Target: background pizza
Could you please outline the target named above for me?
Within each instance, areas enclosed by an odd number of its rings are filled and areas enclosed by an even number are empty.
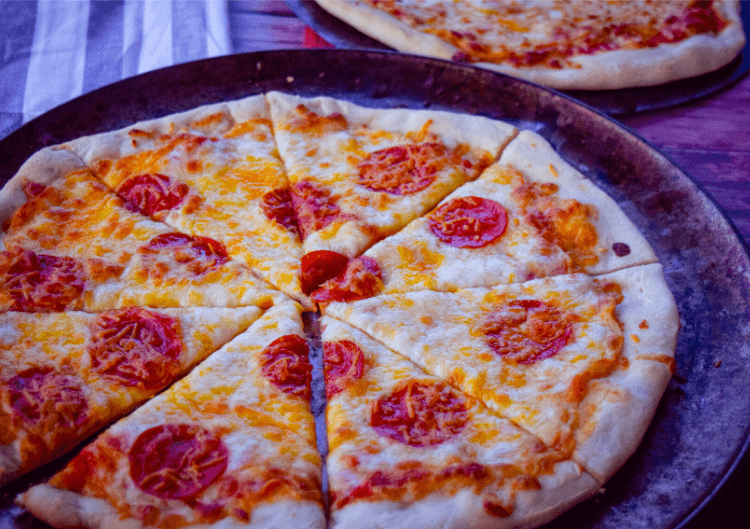
[[[737,0],[652,2],[637,0],[611,2],[526,0],[518,2],[495,0],[430,1],[406,0],[315,0],[322,8],[367,35],[399,51],[469,63],[555,88],[566,89],[601,90],[657,85],[714,71],[730,62],[744,46],[745,38]]]
[[[312,266],[312,270],[316,270],[321,267],[325,273],[313,283],[317,283],[316,286],[324,285],[324,290],[331,294],[325,299],[317,300],[313,295],[313,301],[323,301],[325,304],[333,301],[341,301],[340,296],[343,294],[344,301],[351,301],[359,297],[368,297],[379,292],[368,290],[366,284],[378,275],[376,269],[368,268],[370,261],[367,260],[368,258],[357,258],[353,256],[344,256],[343,265],[340,270],[331,270],[330,267],[331,256],[325,256],[319,261],[324,263],[322,267]],[[178,275],[191,275],[190,281],[195,281],[195,277],[205,277],[207,283],[218,280],[220,283],[222,280],[223,275],[213,275],[212,269],[216,268],[223,270],[225,264],[232,261],[226,253],[221,254],[220,251],[215,249],[217,246],[198,238],[203,235],[186,235],[193,238],[190,243],[189,250],[186,250],[180,245],[160,244],[160,249],[173,249],[173,261],[181,266],[176,266]],[[261,372],[265,378],[260,380],[274,380],[281,376],[284,380],[299,380],[300,375],[304,381],[305,373],[309,374],[308,368],[304,367],[304,362],[302,361],[305,355],[298,352],[298,347],[289,344],[295,341],[291,338],[282,342],[284,345],[282,351],[285,351],[284,361],[280,363],[274,361],[264,360],[265,357],[262,354],[259,357],[252,356],[252,362],[255,362],[255,368],[251,368],[255,372]],[[668,377],[665,380],[661,374],[660,381],[653,386],[654,389],[649,389],[645,391],[648,393],[652,391],[653,395],[647,399],[653,409],[669,376],[669,368],[671,363],[670,359],[674,353],[675,316],[667,317],[664,329],[660,329],[656,336],[661,336],[664,339],[655,343],[646,339],[644,346],[646,349],[655,349],[651,352],[653,357],[648,359],[649,362],[655,362],[653,365],[661,365],[667,370],[664,372]],[[159,492],[160,496],[169,500],[163,505],[161,503],[158,508],[162,514],[157,516],[152,509],[128,511],[130,517],[139,518],[146,523],[157,523],[159,520],[178,520],[169,518],[160,518],[159,516],[163,516],[163,511],[166,509],[167,511],[174,501],[181,501],[183,503],[186,502],[191,511],[198,512],[198,520],[210,522],[225,512],[229,512],[223,506],[221,508],[209,508],[212,504],[206,504],[203,498],[196,503],[194,500],[187,500],[189,498],[194,497],[183,493]],[[44,168],[40,169],[37,160],[40,158],[32,159],[30,165],[22,170],[18,179],[14,180],[9,187],[9,192],[6,193],[6,200],[15,201],[18,204],[41,204],[41,199],[44,197],[44,193],[48,193],[46,188],[38,188],[34,184],[39,186],[45,186],[43,182],[39,180],[38,175],[45,174]],[[184,427],[163,427],[157,432],[152,434],[153,438],[148,437],[149,442],[156,442],[165,435],[180,439],[188,435],[198,436],[200,431],[204,445],[201,446],[213,446],[206,454],[210,455],[200,456],[201,458],[208,458],[210,456],[212,460],[223,461],[227,456],[222,452],[223,449],[219,447],[223,446],[216,433],[205,433],[204,430],[186,429]],[[361,186],[367,189],[367,191],[358,191],[363,200],[367,193],[389,193],[388,190],[382,190],[382,187],[373,191],[373,181],[380,182],[383,175],[383,170],[373,173],[372,170],[367,167],[372,167],[372,159],[378,160],[378,150],[373,153],[362,155],[359,158],[355,158],[351,163],[357,170],[353,173],[358,178]],[[309,117],[309,112],[305,118],[307,126],[320,127],[319,133],[329,133],[339,135],[347,128],[347,119],[349,116],[346,112],[343,113],[321,111],[315,115],[312,119]],[[553,498],[550,501],[551,508],[542,515],[537,512],[531,512],[525,517],[528,524],[538,524],[552,516],[560,508],[560,504],[569,503],[597,491],[600,485],[595,480],[587,486],[583,492],[577,492],[574,494],[564,492],[563,488],[562,498]],[[484,514],[496,523],[502,525],[502,520],[514,512],[514,501],[511,492],[499,492],[494,495],[500,494],[503,497],[495,497],[494,499],[485,501],[482,507]],[[246,288],[243,292],[251,292],[250,298],[239,298],[245,300],[239,303],[257,306],[260,310],[266,311],[266,315],[272,314],[276,307],[280,307],[286,303],[281,294],[268,293],[254,286],[253,289],[247,290]],[[301,212],[308,212],[314,219],[319,219],[321,211],[330,211],[332,207],[336,205],[336,202],[329,197],[326,197],[322,192],[327,191],[326,187],[321,192],[311,194],[316,200],[302,200],[301,205],[292,201],[292,206],[298,220]],[[434,138],[427,133],[430,133],[431,124],[437,119],[437,115],[433,116],[428,114],[424,116],[424,121],[411,132],[412,136],[405,138],[411,142],[410,145],[429,144],[434,153],[448,148],[444,144],[448,140],[439,140],[443,142],[442,148],[438,142],[439,138]],[[39,254],[45,255],[40,251],[36,252],[37,256],[36,271],[32,274],[32,277],[27,274],[25,277],[31,277],[25,284],[31,285],[33,287],[53,283],[55,279],[54,274],[51,276],[46,272],[48,270],[45,258],[39,259]],[[475,489],[478,487],[482,488],[485,481],[488,479],[486,474],[475,474],[475,467],[461,467],[460,473],[468,480],[468,484],[459,480],[459,490],[468,487]],[[216,474],[214,477],[199,480],[199,483],[203,483],[203,485],[195,485],[195,494],[212,494],[206,491],[211,491],[215,479],[219,479],[217,476],[227,470],[222,465],[226,465],[227,463],[213,463],[207,467],[213,469],[209,472],[210,475]],[[553,349],[561,349],[567,346],[571,339],[564,329],[563,335],[566,336],[560,343],[559,337],[553,337],[551,341],[559,344],[554,346],[544,347],[542,352],[531,356],[535,358],[540,357],[540,360],[554,357],[557,351],[553,351]],[[122,255],[127,255],[127,259],[124,257],[121,260],[126,270],[131,270],[134,265],[136,267],[143,266],[143,259],[141,256],[144,252],[140,250],[141,246],[133,251],[127,251],[127,248]],[[71,481],[59,477],[52,481],[54,486],[57,487],[58,485],[72,493],[88,490],[77,481]],[[610,374],[609,369],[604,369],[600,371],[588,374],[583,379],[580,379],[577,387],[585,386],[594,379],[602,379],[602,382],[606,382],[607,376]],[[624,245],[630,247],[628,244],[619,240],[607,244],[609,247],[604,249],[606,252],[610,252],[619,257],[625,257],[630,253],[622,251],[622,246],[615,245]],[[166,189],[166,197],[174,195],[184,195],[178,198],[183,198],[188,194],[184,194],[176,188],[173,190],[171,184],[165,184],[163,179],[156,177],[157,182],[161,186],[160,189]],[[396,156],[396,163],[401,164],[405,151],[407,160],[411,154],[416,156],[418,153],[414,149],[400,147],[401,150],[396,151],[397,154],[389,153],[389,156]],[[450,438],[451,429],[449,427],[448,432],[449,432],[446,439],[444,434],[437,435],[437,437],[428,437],[434,440],[428,442],[419,441],[415,443],[418,447],[420,443],[432,446],[432,445],[441,445],[447,438]],[[435,171],[427,166],[427,169],[423,169],[424,166],[416,165],[417,183],[423,180],[426,173],[429,176]],[[317,157],[317,152],[310,152],[307,156],[312,159],[312,163],[322,169],[324,164],[329,163],[327,158]],[[387,127],[381,124],[380,128],[373,127],[370,130],[370,136],[378,136],[392,134],[392,132],[388,132]],[[283,390],[309,399],[309,394],[305,394],[305,391],[293,389],[295,384],[292,384],[292,390],[287,387],[286,383],[275,384],[283,388],[288,388]],[[390,488],[386,487],[392,497],[399,497],[399,482],[389,484]],[[536,486],[533,481],[524,481],[522,480],[517,483],[524,490],[525,486],[529,490],[534,491]],[[93,245],[90,248],[83,248],[81,251],[88,257],[87,252],[93,252],[92,259],[98,257],[97,249],[99,246]],[[582,204],[574,199],[566,198],[565,208],[557,208],[559,210],[557,214],[567,211],[567,208],[575,203]],[[634,342],[637,340],[631,335],[623,338],[607,341],[616,348],[617,343],[622,343],[622,340],[628,339]],[[194,371],[189,380],[200,380],[203,368],[200,366]],[[246,512],[247,509],[241,509],[247,513],[244,515],[238,512],[233,512],[228,515],[240,520],[248,516],[252,520],[252,517]],[[139,487],[143,491],[145,487],[147,493],[157,489],[149,489],[149,480],[141,480]],[[667,290],[660,297],[666,299],[667,307],[674,305]],[[177,199],[164,201],[167,206],[166,210],[178,205],[179,201]],[[398,435],[391,435],[390,438],[392,442],[396,443],[395,446],[399,446],[398,443],[403,443],[406,438],[400,439]],[[140,476],[140,472],[132,466],[134,463],[131,461],[130,478],[135,479],[134,476]],[[565,448],[556,456],[564,459],[570,456],[569,449]],[[532,313],[541,304],[527,303],[527,306],[522,305],[526,310],[532,309]],[[638,263],[626,264],[626,270],[638,270],[640,265]],[[279,409],[272,409],[270,412],[271,416],[279,417],[282,413],[286,413]],[[140,449],[142,444],[147,441],[136,441],[130,451]],[[419,185],[414,186],[414,189],[407,187],[407,192],[402,193],[406,196],[414,191],[419,191]],[[320,523],[320,518],[313,516],[310,521],[312,527]],[[209,257],[209,262],[196,266],[190,264]],[[397,169],[398,174],[403,174],[406,171],[406,175],[412,175],[412,168],[406,170]],[[347,147],[351,152],[356,152],[356,149],[351,145],[351,139],[346,140]],[[575,244],[573,248],[560,247],[561,251],[570,255],[571,250],[575,250]],[[610,469],[602,473],[603,476],[610,475],[620,463],[614,465],[614,469]],[[314,496],[303,496],[304,501],[311,501],[311,497],[313,504],[317,501]],[[445,197],[450,193],[451,188],[444,188],[440,196]],[[499,216],[496,215],[488,222],[497,226]],[[387,116],[389,111],[372,111],[373,114]],[[165,485],[158,485],[158,491],[173,490]],[[75,152],[76,143],[63,147],[65,150],[69,149]],[[641,431],[633,436],[634,439],[638,439],[648,421],[640,428]],[[342,226],[346,226],[346,223],[351,220],[351,216],[342,218]],[[26,500],[30,505],[33,505],[32,499],[36,495],[31,493]],[[359,496],[360,503],[369,501],[366,493],[364,496]],[[597,410],[597,403],[591,400],[586,405],[593,406],[593,410]],[[276,496],[264,500],[262,496],[260,501],[271,502],[276,501]],[[33,300],[34,296],[26,296],[24,299],[27,307],[32,308],[28,306],[28,300]],[[128,299],[123,300],[117,302],[127,305],[133,302]],[[30,240],[36,240],[35,234],[40,231],[32,232],[29,236]],[[475,162],[465,160],[460,163],[466,167],[465,162],[473,166]],[[175,514],[174,516],[180,516],[182,520],[187,520],[189,517],[182,514]],[[21,207],[21,210],[32,210],[40,209],[34,207]],[[124,213],[116,213],[118,218],[130,217]],[[415,497],[415,502],[423,501],[424,495]],[[111,219],[109,215],[113,214],[107,211],[102,213],[107,219]],[[281,479],[279,476],[274,476],[272,480],[270,477],[269,480],[278,482]],[[7,271],[10,275],[15,270],[11,264]],[[170,392],[179,394],[180,392],[176,386],[174,389],[170,389]],[[533,491],[529,499],[523,500],[533,504]],[[536,235],[541,238],[540,240],[551,241],[544,237],[542,233]],[[11,286],[17,284],[9,279],[5,284]],[[421,482],[419,477],[414,478],[410,483]],[[15,228],[13,227],[13,221],[9,225],[10,232],[11,234]],[[302,103],[313,106],[313,101],[303,101]],[[210,358],[221,358],[223,353],[215,353],[217,355]],[[606,383],[604,384],[604,393],[601,394],[606,395],[608,391]],[[119,195],[116,188],[110,191],[114,195]],[[133,421],[133,417],[138,417],[139,415],[134,415],[124,421]],[[65,174],[61,176],[64,177],[68,174],[67,167],[63,167]],[[599,211],[600,215],[607,216],[607,211]],[[117,233],[116,224],[112,226],[113,229],[112,233]],[[213,136],[207,136],[207,141],[214,141]],[[452,468],[450,464],[445,464],[443,469]],[[460,517],[456,518],[456,523],[463,523]],[[190,299],[196,299],[188,296],[185,303],[190,303]],[[520,503],[517,512],[524,512],[520,506],[523,504]],[[172,117],[163,118],[166,124]],[[622,333],[622,327],[619,330],[613,328],[613,331]],[[80,214],[75,212],[66,214],[72,215],[74,219],[76,214]],[[54,245],[49,249],[54,252],[57,245]],[[133,276],[127,274],[124,277],[129,280]],[[139,412],[145,414],[149,408],[142,408],[143,412]],[[392,163],[389,157],[385,157],[387,163]],[[206,248],[197,252],[193,248]],[[636,281],[636,289],[644,287],[639,287],[640,283]],[[406,519],[401,519],[399,523],[407,523]],[[45,288],[54,294],[55,289]],[[621,323],[625,322],[627,318],[621,317]],[[539,145],[543,140],[539,138],[536,140]],[[231,390],[219,389],[218,393]],[[42,502],[50,498],[42,496]],[[291,435],[292,442],[298,438]],[[42,278],[41,283],[33,278]],[[136,130],[141,130],[138,125],[133,128]],[[462,150],[460,146],[450,148]],[[134,254],[135,261],[131,262],[130,260]],[[642,329],[649,328],[648,322]],[[322,250],[312,249],[310,253]],[[278,217],[274,217],[274,221],[280,221]],[[647,258],[647,262],[652,262],[652,258]],[[399,425],[395,427],[398,431],[401,431]],[[44,211],[50,211],[49,208],[42,208]],[[495,237],[503,236],[502,233],[495,235]],[[420,319],[419,313],[413,316]],[[516,136],[517,131],[512,133],[511,136]],[[622,287],[617,287],[621,290],[627,283],[624,283]],[[513,216],[507,216],[512,222]],[[458,224],[460,232],[462,229],[460,223]],[[364,282],[366,288],[360,288]],[[509,497],[504,497],[503,494],[510,494]],[[283,474],[285,469],[278,469]],[[553,172],[561,173],[555,168]],[[147,194],[141,194],[141,196],[152,196]],[[547,441],[548,444],[555,444],[554,442]],[[319,462],[311,461],[313,464],[319,464]],[[392,149],[393,146],[387,146],[387,149]],[[137,139],[133,139],[135,147]],[[7,198],[8,193],[11,194],[11,198]],[[158,406],[158,404],[150,404],[150,406]],[[161,237],[164,234],[156,235],[156,237]],[[200,458],[196,460],[199,463],[202,461]],[[504,144],[507,142],[501,141],[505,150]],[[169,263],[163,265],[169,268]],[[42,307],[42,310],[48,310],[46,307]],[[271,322],[271,325],[277,325],[277,323]],[[521,486],[521,481],[527,485]],[[19,247],[23,247],[23,244],[18,244]],[[671,311],[669,309],[666,310],[667,314]],[[507,490],[516,490],[515,487]],[[552,241],[557,240],[553,237],[551,238]],[[160,523],[173,523],[169,521]],[[367,110],[361,110],[362,112],[368,112]],[[382,162],[378,162],[382,168]],[[431,202],[430,208],[435,202]],[[221,259],[217,259],[217,256],[221,256]],[[160,260],[157,264],[163,264]],[[237,302],[231,301],[231,305]],[[281,336],[289,336],[288,333]],[[599,479],[607,479],[600,476]],[[437,483],[443,483],[439,479]],[[618,255],[621,253],[625,254],[623,256]],[[662,273],[657,271],[658,276]],[[620,302],[614,304],[619,306]],[[494,228],[489,229],[490,233]],[[231,349],[231,342],[228,347]],[[220,492],[213,492],[220,495]],[[38,509],[34,512],[41,512]],[[310,109],[306,107],[308,113]],[[282,161],[287,162],[282,157]],[[475,179],[478,175],[473,175]],[[233,276],[235,280],[238,276]],[[529,278],[525,278],[526,283]],[[220,473],[218,469],[223,469]],[[315,487],[313,479],[313,489]],[[116,201],[114,196],[112,200]],[[73,258],[66,255],[67,258]],[[146,265],[147,268],[152,265]],[[271,347],[273,343],[267,346]],[[302,411],[294,413],[303,413]],[[287,499],[292,496],[286,496]],[[392,498],[389,496],[389,502]],[[128,504],[128,501],[125,501],[125,504]],[[269,353],[271,356],[276,355]],[[335,137],[331,141],[335,141]],[[20,293],[23,295],[25,291]],[[205,299],[205,298],[197,298],[197,299]],[[638,322],[640,326],[642,322]],[[201,121],[206,118],[201,118]],[[222,168],[217,168],[218,171]],[[24,176],[27,179],[24,181]],[[131,210],[128,213],[133,213]],[[381,238],[385,235],[380,235]],[[146,247],[149,247],[147,242]],[[638,245],[633,245],[634,248]],[[41,250],[39,247],[36,250]],[[361,252],[361,249],[356,252]],[[63,253],[67,252],[60,250]],[[140,277],[136,274],[135,277]],[[285,343],[290,340],[290,343]],[[272,351],[277,349],[272,348]],[[651,415],[647,412],[646,415]],[[510,141],[513,142],[515,138]],[[321,140],[321,141],[328,141],[328,140]],[[550,190],[551,188],[544,188]],[[292,367],[292,366],[299,366],[299,367]],[[308,411],[304,413],[311,413]],[[565,187],[562,183],[561,186]],[[55,152],[55,148],[52,151]],[[362,185],[362,181],[365,185]],[[658,269],[658,265],[655,265]],[[304,384],[300,387],[304,387]],[[184,510],[184,506],[181,507]]]

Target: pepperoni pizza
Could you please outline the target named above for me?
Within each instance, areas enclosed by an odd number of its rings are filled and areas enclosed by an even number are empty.
[[[184,379],[101,434],[48,483],[33,487],[20,498],[33,514],[58,527],[180,527],[198,525],[206,527],[224,520],[234,527],[325,528],[325,520],[321,490],[321,461],[316,446],[312,414],[309,407],[311,371],[300,315],[292,303],[282,303],[267,312],[250,329],[211,356]]]
[[[400,51],[469,63],[555,88],[597,90],[657,85],[714,71],[732,61],[745,44],[739,0],[683,0],[661,1],[642,0],[612,1],[570,0],[315,0],[326,10],[369,36]]]
[[[272,93],[196,109],[41,150],[0,192],[0,343],[6,352],[0,366],[0,480],[7,481],[76,447],[85,437],[138,406],[82,449],[51,482],[33,487],[18,499],[36,516],[56,527],[365,527],[534,527],[598,491],[637,447],[672,372],[678,316],[653,250],[616,204],[558,156],[541,136],[492,119],[437,111],[365,108],[345,101]],[[322,346],[310,352],[299,311],[321,308]]]
[[[0,314],[0,377],[2,384],[0,413],[0,483],[4,483],[67,452],[102,427],[156,394],[236,335],[245,330],[262,313],[256,306],[238,309],[215,308],[169,309],[153,310],[137,307],[131,307],[92,314],[80,312],[44,313],[8,312]]]

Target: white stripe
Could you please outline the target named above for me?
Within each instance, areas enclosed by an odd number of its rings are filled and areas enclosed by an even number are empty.
[[[206,21],[207,30],[206,34],[207,50],[208,57],[214,57],[231,53],[230,34],[230,29],[228,17],[228,6],[224,0],[206,0]]]
[[[143,5],[143,40],[139,59],[138,74],[167,66],[173,65],[172,32],[172,2],[165,0],[147,0]]]
[[[23,118],[25,122],[81,94],[83,85],[89,6],[89,1],[67,1],[39,0],[37,4],[37,16],[24,96],[23,111]]]
[[[132,77],[138,73],[137,64],[135,60],[134,54],[140,42],[140,34],[138,30],[141,24],[139,6],[137,2],[129,1],[125,0],[123,14],[123,53],[122,78]],[[127,51],[133,49],[129,52]]]

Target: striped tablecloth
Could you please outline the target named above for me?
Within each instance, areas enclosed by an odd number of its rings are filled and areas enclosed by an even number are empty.
[[[25,122],[62,103],[94,89],[130,76],[178,63],[232,53],[227,3],[214,0],[136,0],[102,1],[54,0],[18,1],[0,0],[0,138],[5,136]]]

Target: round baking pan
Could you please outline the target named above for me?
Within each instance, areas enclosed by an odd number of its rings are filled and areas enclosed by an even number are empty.
[[[652,147],[609,118],[568,97],[504,75],[456,63],[387,52],[323,49],[272,51],[222,57],[179,65],[130,78],[79,97],[33,120],[0,141],[0,183],[7,181],[33,152],[45,146],[207,104],[277,89],[305,96],[328,95],[375,107],[433,108],[481,115],[507,120],[521,128],[532,129],[546,137],[564,158],[617,201],[654,247],[679,308],[682,326],[676,354],[676,373],[638,450],[596,497],[581,504],[549,524],[548,528],[668,528],[688,526],[701,508],[715,496],[741,462],[748,447],[750,416],[750,299],[750,261],[747,248],[723,213],[692,179]],[[30,484],[47,478],[65,462],[60,460],[0,489],[0,527],[43,527],[12,503],[12,498]]]
[[[608,115],[618,115],[659,109],[685,103],[711,94],[729,86],[744,76],[750,69],[750,53],[746,47],[733,61],[716,71],[688,79],[680,80],[656,86],[613,90],[590,91],[586,90],[572,90],[564,92]],[[324,39],[338,48],[388,50],[395,50],[362,33],[330,14],[312,0],[285,0],[295,15],[312,28]],[[750,27],[750,5],[744,5],[741,14],[746,30]]]

